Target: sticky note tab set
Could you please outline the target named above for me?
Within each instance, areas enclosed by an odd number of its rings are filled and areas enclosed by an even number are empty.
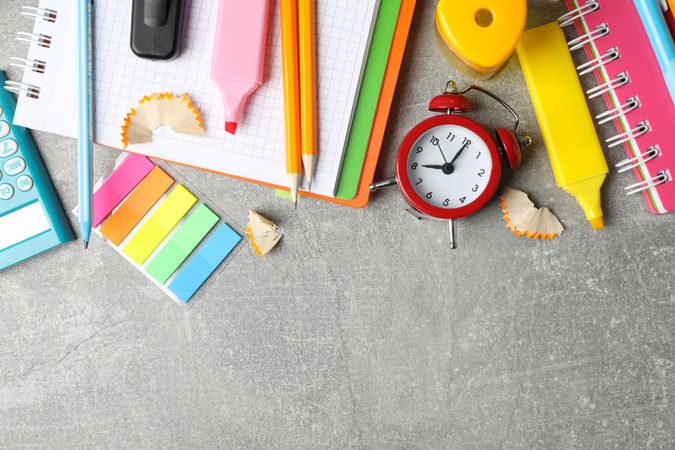
[[[215,208],[200,201],[191,189],[143,156],[132,154],[121,158],[113,172],[105,179],[98,183],[94,196],[94,221],[95,231],[107,240],[110,245],[173,299],[180,303],[187,303],[241,242],[241,233],[221,220],[222,214]]]

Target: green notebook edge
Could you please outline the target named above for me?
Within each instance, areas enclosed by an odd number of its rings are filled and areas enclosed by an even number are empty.
[[[338,184],[335,197],[345,200],[351,200],[357,195],[366,154],[378,105],[385,74],[401,6],[402,0],[381,0],[367,60],[358,97]]]

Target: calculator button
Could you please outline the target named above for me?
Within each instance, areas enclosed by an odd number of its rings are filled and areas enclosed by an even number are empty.
[[[24,159],[20,157],[15,157],[6,161],[3,167],[5,173],[10,176],[16,175],[24,171],[26,167],[26,164]]]
[[[12,139],[8,139],[0,143],[0,158],[4,158],[14,155],[18,150],[18,145],[16,141]]]
[[[6,184],[0,184],[0,200],[8,200],[12,198],[14,194],[14,190],[12,186],[8,184],[4,183]]]
[[[17,188],[21,191],[26,192],[30,190],[33,186],[33,180],[30,176],[26,175],[21,175],[21,176],[17,178],[16,183]]]
[[[0,121],[0,138],[6,137],[10,132],[10,128],[9,124],[5,121]]]
[[[2,116],[4,111],[1,105],[0,107],[0,116]]]

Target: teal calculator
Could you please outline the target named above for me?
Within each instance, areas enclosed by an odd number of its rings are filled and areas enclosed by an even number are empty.
[[[0,271],[74,239],[74,235],[35,145],[27,129],[13,125],[16,102],[12,94],[0,87]],[[0,71],[0,86],[4,86],[6,79],[4,72]]]

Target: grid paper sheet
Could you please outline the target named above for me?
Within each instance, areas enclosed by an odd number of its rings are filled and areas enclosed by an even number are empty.
[[[188,93],[206,120],[206,137],[196,138],[175,134],[169,129],[157,130],[154,143],[128,147],[131,151],[214,171],[282,186],[286,186],[283,100],[281,69],[280,23],[278,1],[273,1],[263,86],[250,97],[236,135],[232,136],[223,131],[224,115],[220,93],[210,79],[211,59],[218,2],[213,0],[187,0],[181,55],[173,61],[149,61],[136,57],[129,48],[132,0],[96,0],[95,4],[95,98],[96,140],[100,145],[121,148],[120,134],[124,116],[145,95],[156,92]],[[379,0],[317,0],[318,113],[319,125],[319,159],[312,192],[334,197]],[[60,51],[58,81],[30,80],[44,87],[39,103],[50,103],[47,108],[26,107],[23,121],[25,126],[42,129],[37,116],[48,114],[49,131],[74,137],[76,129],[73,104],[60,104],[68,96],[59,90],[67,91],[72,99],[76,98],[75,64],[72,71],[63,68],[75,60],[76,44],[75,27],[67,23],[76,17],[76,2],[42,0],[40,5],[58,10],[62,26],[57,30],[48,30],[56,40],[68,40],[71,51]],[[36,23],[36,31],[42,32],[54,24]],[[32,99],[21,99],[20,104],[30,103]],[[55,106],[49,97],[60,102]],[[46,52],[36,49],[44,58]]]

